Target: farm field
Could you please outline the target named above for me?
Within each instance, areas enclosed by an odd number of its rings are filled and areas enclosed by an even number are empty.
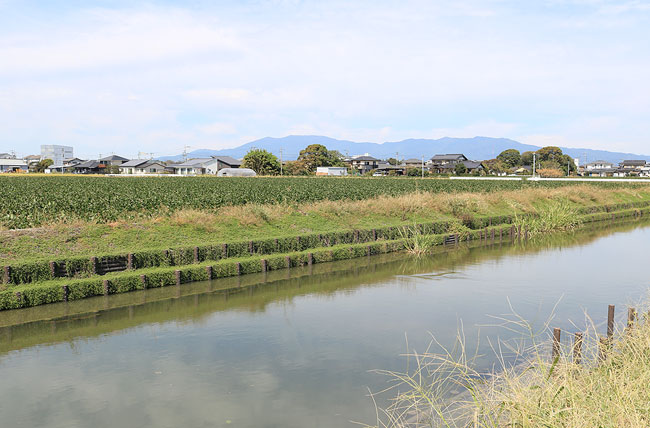
[[[196,198],[192,199],[179,192],[179,199],[190,201],[187,208],[162,191],[161,198],[174,202],[176,211],[164,207],[147,211],[112,211],[116,220],[100,218],[78,208],[85,202],[81,199],[69,202],[70,211],[57,214],[54,207],[64,205],[62,201],[45,202],[46,211],[33,217],[50,218],[36,227],[24,230],[0,229],[0,264],[40,259],[119,253],[149,249],[162,249],[238,240],[263,239],[356,229],[370,229],[442,221],[462,222],[472,218],[517,215],[544,212],[553,207],[561,207],[565,216],[572,217],[577,210],[592,206],[650,201],[650,186],[554,185],[511,182],[496,183],[423,180],[432,190],[428,192],[418,191],[395,196],[382,195],[381,191],[404,180],[380,179],[275,179],[257,180],[162,178],[151,181],[149,185],[172,186],[202,185],[208,189],[223,186],[246,186],[257,183],[270,186],[285,182],[317,186],[323,183],[335,186],[342,184],[365,186],[376,189],[360,200],[347,199],[330,201],[291,202],[257,203],[200,209],[192,208],[191,202],[217,190],[196,193]],[[144,186],[147,180],[79,178],[71,177],[75,186],[79,183],[97,183],[118,187],[119,191],[127,192],[128,185]],[[158,197],[144,192],[133,200]],[[473,186],[481,190],[476,192],[460,191]],[[45,199],[33,190],[32,199]],[[47,183],[49,176],[36,181]],[[30,184],[33,177],[21,182]],[[95,194],[87,192],[89,199]],[[106,204],[109,210],[116,207]],[[53,195],[58,190],[50,188]],[[27,215],[38,211],[34,208]],[[341,193],[349,190],[341,187]],[[287,189],[284,194],[293,195]]]
[[[398,196],[416,192],[433,193],[459,193],[463,192],[488,193],[543,188],[551,189],[574,184],[569,182],[477,181],[435,179],[400,178],[270,177],[246,178],[186,177],[182,178],[162,177],[140,178],[66,176],[1,176],[0,184],[0,228],[9,229],[31,228],[56,223],[67,223],[78,220],[100,223],[156,217],[188,209],[214,211],[222,207],[252,204],[298,204],[329,200],[364,200],[381,196]],[[609,183],[594,183],[589,185],[610,189],[623,188],[647,188],[645,184]]]

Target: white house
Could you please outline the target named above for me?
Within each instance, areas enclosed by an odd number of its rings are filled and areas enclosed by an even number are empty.
[[[166,166],[161,162],[153,160],[135,159],[136,160],[131,160],[124,163],[119,167],[121,174],[133,175],[156,174],[164,173]]]
[[[587,171],[596,170],[600,170],[613,169],[615,164],[600,160],[599,161],[595,161],[590,163],[585,164],[585,168]]]

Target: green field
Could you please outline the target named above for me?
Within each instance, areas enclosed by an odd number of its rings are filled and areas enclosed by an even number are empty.
[[[554,188],[573,183],[549,182],[535,183],[523,181],[454,181],[441,179],[393,178],[264,177],[248,178],[186,177],[161,177],[139,178],[67,176],[1,176],[0,184],[0,226],[9,229],[37,227],[53,222],[76,220],[107,222],[126,219],[157,216],[183,209],[213,210],[228,205],[294,203],[301,203],[325,200],[359,200],[370,199],[380,195],[395,196],[418,192],[448,193],[463,192],[491,192],[529,188]],[[619,186],[630,187],[630,184],[610,183],[596,183],[592,185],[613,188]]]

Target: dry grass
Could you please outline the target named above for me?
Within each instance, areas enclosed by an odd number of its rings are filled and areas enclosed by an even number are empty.
[[[455,347],[432,353],[430,348],[421,354],[411,352],[407,356],[413,367],[405,372],[381,372],[396,381],[392,388],[381,392],[397,391],[390,407],[378,411],[377,427],[394,428],[411,427],[479,427],[483,428],[524,427],[572,428],[593,427],[621,427],[640,428],[650,426],[650,325],[648,319],[640,321],[631,329],[620,329],[609,343],[605,360],[598,359],[598,336],[593,322],[585,334],[581,364],[574,363],[572,345],[561,348],[559,357],[550,358],[551,343],[547,340],[539,340],[540,335],[530,324],[515,314],[512,318],[503,320],[506,328],[521,331],[521,339],[514,342],[501,342],[493,347],[500,366],[499,370],[491,373],[477,372],[475,358],[465,347],[465,341],[461,333]]]

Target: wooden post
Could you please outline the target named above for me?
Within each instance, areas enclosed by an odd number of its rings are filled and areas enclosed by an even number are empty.
[[[131,253],[130,252],[127,256],[127,268],[128,270],[132,270],[133,269],[134,255]]]
[[[90,264],[91,272],[93,275],[97,274],[97,258],[93,256],[93,257],[90,258]]]
[[[372,229],[372,233],[373,241],[376,241],[377,240],[377,236],[376,229]]]
[[[614,329],[614,322],[615,306],[613,305],[609,305],[608,307],[607,328],[607,337],[610,341],[613,337]]]
[[[181,271],[179,270],[175,270],[175,273],[176,285],[179,286],[181,285]]]
[[[605,337],[600,337],[599,341],[598,354],[598,361],[599,363],[604,361],[607,357],[607,352],[610,341]]]
[[[366,249],[367,256],[370,256],[371,254],[371,247],[369,246],[367,246]]]
[[[68,302],[69,298],[69,289],[68,285],[64,285],[62,286],[63,296],[63,300],[66,302]]]
[[[358,230],[354,230],[354,241],[355,243],[359,243],[359,232]]]
[[[274,248],[276,252],[278,251],[279,247],[279,242],[277,238],[275,238],[274,241]],[[319,238],[320,240],[320,236],[319,234]]]
[[[209,280],[211,280],[213,277],[213,267],[211,266],[206,266],[206,272]]]
[[[142,274],[141,276],[140,274],[140,280],[143,286],[143,289],[145,289],[147,288],[147,284],[146,275]]]
[[[286,266],[286,267],[288,270],[291,266],[291,257],[289,256],[285,256]]]
[[[222,258],[227,258],[228,256],[228,244],[224,243],[223,245],[222,243]]]
[[[309,252],[311,253],[308,253],[307,258],[308,256],[308,264],[310,267],[313,263],[313,253]]]
[[[194,259],[194,263],[199,263],[199,247],[194,247],[194,255],[193,253]]]
[[[261,259],[261,266],[262,272],[266,272],[267,270],[267,260],[265,259]]]
[[[561,329],[557,328],[554,328],[553,333],[553,342],[552,355],[553,359],[559,357],[560,353],[560,345],[561,333]]]
[[[628,308],[627,328],[628,330],[632,328],[636,320],[636,309],[634,308]]]
[[[238,262],[236,264],[236,273],[237,275],[241,275],[241,264],[242,263]]]
[[[574,364],[580,364],[581,362],[581,358],[582,354],[581,353],[583,341],[583,333],[580,332],[576,332],[574,336],[573,355],[573,360]]]
[[[249,241],[249,252],[252,256],[254,253],[254,246],[253,241]]]
[[[5,284],[9,284],[11,281],[11,267],[9,266],[4,266],[3,273],[3,283]]]
[[[56,278],[56,265],[54,261],[50,261],[49,263],[49,267],[51,276],[53,279]]]
[[[110,289],[109,285],[110,285],[108,280],[103,280],[102,282],[104,295],[108,295],[110,291]]]

